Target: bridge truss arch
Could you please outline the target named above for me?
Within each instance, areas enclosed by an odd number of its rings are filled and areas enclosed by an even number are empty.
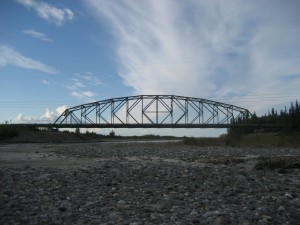
[[[188,97],[172,95],[139,95],[108,99],[76,106],[66,109],[55,121],[54,126],[69,128],[73,127],[98,128],[223,128],[230,127],[232,123],[242,119],[248,118],[251,114],[247,109],[232,105],[223,103],[200,98]]]

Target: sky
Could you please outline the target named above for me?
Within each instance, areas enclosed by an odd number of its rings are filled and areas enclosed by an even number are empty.
[[[90,102],[125,96],[157,94],[178,95],[201,98],[232,104],[248,109],[259,116],[266,113],[272,108],[279,110],[300,99],[300,0],[184,0],[163,0],[159,1],[147,0],[120,0],[116,1],[98,0],[81,0],[75,1],[59,0],[1,0],[0,5],[0,123],[7,121],[15,123],[53,122],[66,108]],[[173,130],[143,130],[138,131],[126,130],[119,133],[162,133],[167,134]],[[177,131],[184,135],[197,135],[200,131],[185,130]],[[201,130],[202,134],[219,134],[225,131],[215,131]]]

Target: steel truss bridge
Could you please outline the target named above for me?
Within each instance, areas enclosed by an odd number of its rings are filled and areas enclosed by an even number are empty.
[[[235,126],[234,124],[241,119],[249,118],[251,114],[247,109],[232,105],[223,103],[200,98],[188,97],[172,95],[139,95],[108,99],[81,105],[69,108],[64,111],[51,126],[57,128],[229,128]]]

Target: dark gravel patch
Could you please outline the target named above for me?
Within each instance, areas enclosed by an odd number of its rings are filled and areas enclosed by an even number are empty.
[[[273,157],[261,157],[259,158],[259,162],[255,165],[255,169],[261,170],[264,169],[300,169],[300,156],[277,156]]]

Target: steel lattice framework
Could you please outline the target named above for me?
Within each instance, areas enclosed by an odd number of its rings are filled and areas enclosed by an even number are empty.
[[[238,120],[247,118],[252,114],[246,109],[232,105],[214,101],[198,98],[170,95],[139,95],[133,96],[114,98],[76,106],[65,110],[55,122],[53,126],[62,127],[109,128],[199,128],[216,128],[229,127]]]

